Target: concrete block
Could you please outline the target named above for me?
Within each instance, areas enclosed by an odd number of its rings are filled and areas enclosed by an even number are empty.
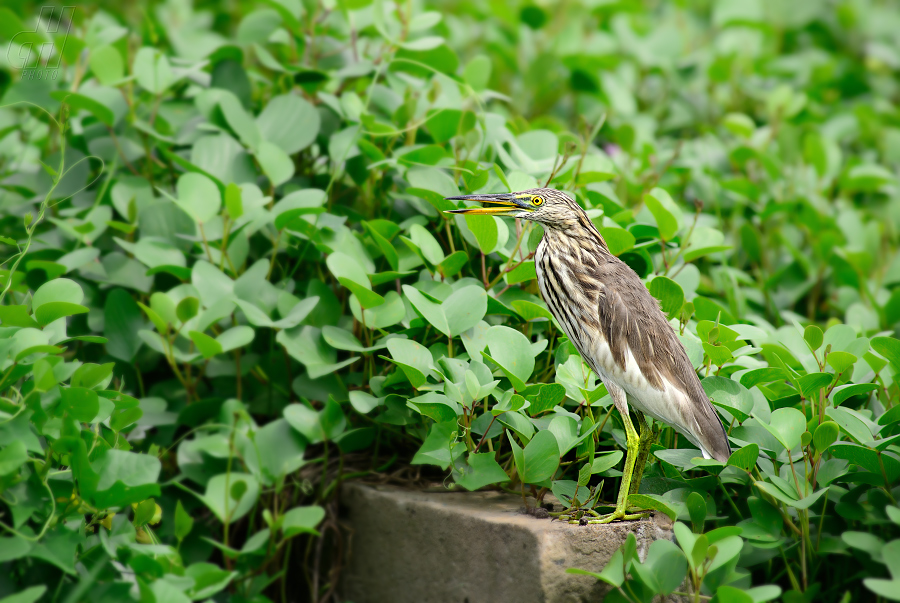
[[[591,577],[567,574],[565,569],[573,567],[599,572],[631,531],[635,534],[642,560],[654,539],[673,539],[670,520],[661,513],[645,520],[607,525],[573,525],[521,513],[522,498],[502,493],[422,492],[391,487],[346,483],[341,494],[345,526],[349,531],[349,549],[340,584],[340,600],[352,603],[574,603],[601,601],[609,587]]]

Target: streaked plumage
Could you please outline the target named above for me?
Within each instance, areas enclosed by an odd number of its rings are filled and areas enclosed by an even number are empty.
[[[484,213],[510,216],[542,223],[545,233],[535,253],[535,266],[541,294],[555,318],[588,365],[601,377],[623,417],[629,444],[626,472],[616,512],[609,520],[626,518],[627,494],[635,492],[643,470],[643,461],[634,472],[636,482],[632,488],[628,467],[636,462],[635,454],[645,460],[651,444],[642,417],[638,416],[642,431],[639,444],[628,414],[628,401],[633,408],[675,428],[701,449],[703,456],[725,462],[731,453],[724,428],[704,391],[681,343],[660,308],[639,277],[629,266],[611,254],[600,233],[577,203],[564,193],[551,189],[531,189],[517,193],[496,195],[475,195],[455,198],[494,203],[495,207],[457,210],[453,213]]]

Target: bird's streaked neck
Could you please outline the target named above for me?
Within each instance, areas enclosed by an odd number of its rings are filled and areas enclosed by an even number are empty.
[[[545,232],[544,238],[556,242],[566,242],[570,244],[577,242],[581,247],[589,250],[596,249],[597,253],[613,258],[605,241],[596,226],[584,212],[578,212],[570,219],[549,224],[543,224]]]

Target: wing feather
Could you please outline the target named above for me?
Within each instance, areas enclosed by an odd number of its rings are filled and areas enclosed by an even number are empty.
[[[681,425],[717,460],[725,462],[730,455],[730,446],[723,426],[702,386],[681,342],[661,311],[658,302],[649,292],[635,273],[623,262],[611,262],[600,268],[604,273],[599,280],[604,283],[598,293],[598,322],[616,364],[625,371],[629,351],[649,384],[660,392],[666,390],[667,382],[685,394],[688,405],[679,404],[682,417]]]

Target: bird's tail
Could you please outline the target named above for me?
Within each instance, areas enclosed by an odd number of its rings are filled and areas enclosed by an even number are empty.
[[[726,430],[711,402],[706,398],[700,407],[702,410],[694,417],[697,422],[698,432],[694,434],[697,439],[705,458],[712,458],[723,463],[727,462],[731,454],[731,449]]]

